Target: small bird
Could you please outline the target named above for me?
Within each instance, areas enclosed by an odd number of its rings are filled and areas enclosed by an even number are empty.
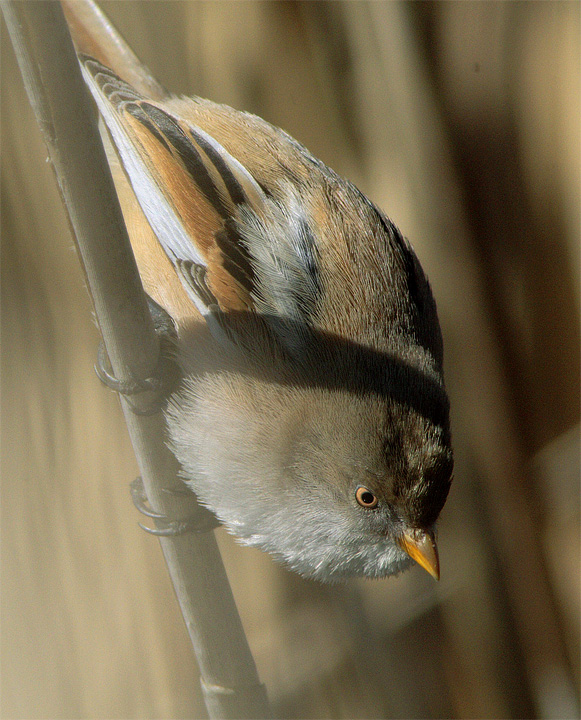
[[[165,91],[131,51],[93,0],[62,0],[84,77],[100,111],[115,151],[108,154],[132,244],[147,293],[173,318],[177,332],[176,353],[182,377],[165,410],[170,446],[181,464],[184,480],[198,498],[241,543],[262,548],[305,577],[331,582],[354,576],[378,578],[397,574],[415,561],[437,579],[440,574],[434,527],[448,495],[453,467],[448,399],[443,382],[443,347],[436,307],[427,279],[412,248],[394,224],[352,184],[336,174],[287,133],[256,116],[200,98],[177,97]]]

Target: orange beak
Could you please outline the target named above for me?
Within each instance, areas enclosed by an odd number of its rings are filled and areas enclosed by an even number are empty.
[[[439,580],[440,576],[439,561],[438,552],[433,533],[428,531],[416,530],[408,530],[397,540],[398,544],[408,555],[431,575],[435,580]]]

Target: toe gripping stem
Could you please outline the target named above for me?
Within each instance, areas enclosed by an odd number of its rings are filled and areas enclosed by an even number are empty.
[[[142,380],[121,381],[113,375],[110,362],[103,342],[99,343],[95,372],[102,383],[111,389],[127,397],[148,392],[153,394],[151,401],[143,407],[130,406],[136,415],[152,415],[160,410],[179,379],[179,372],[175,358],[175,350],[177,335],[173,321],[163,308],[148,297],[148,304],[156,332],[159,338],[160,348],[159,360],[153,375]]]
[[[186,518],[178,519],[172,519],[160,513],[153,511],[149,506],[142,479],[138,476],[130,485],[132,500],[137,509],[144,515],[154,520],[155,528],[151,528],[139,522],[140,527],[147,532],[158,537],[169,537],[181,535],[188,533],[203,533],[211,531],[219,526],[219,522],[213,514],[204,507],[198,506],[196,513]],[[180,495],[184,494],[191,495],[191,491],[185,488],[181,490],[162,489],[164,492],[175,495]]]

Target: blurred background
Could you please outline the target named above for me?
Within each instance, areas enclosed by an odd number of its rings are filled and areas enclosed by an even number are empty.
[[[219,2],[103,2],[105,10],[160,81],[176,93],[197,94],[254,112],[285,129],[341,174],[353,180],[408,235],[432,282],[445,338],[447,382],[452,402],[456,463],[455,480],[438,528],[443,580],[438,584],[417,567],[398,578],[327,587],[293,576],[260,552],[242,548],[218,530],[225,562],[259,671],[277,718],[579,718],[580,507],[579,502],[579,354],[580,4],[573,2]],[[127,485],[138,473],[116,396],[100,385],[92,370],[99,338],[86,288],[43,144],[24,93],[5,27],[2,23],[2,256],[1,717],[6,719],[77,718],[205,718],[194,659],[157,541],[140,530]]]

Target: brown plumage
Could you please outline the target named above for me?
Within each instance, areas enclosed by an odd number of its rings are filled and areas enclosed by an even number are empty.
[[[398,572],[413,558],[437,575],[433,526],[447,495],[452,467],[447,399],[442,380],[442,344],[435,306],[428,282],[412,249],[393,224],[356,188],[336,174],[287,134],[256,116],[198,98],[178,98],[166,92],[139,62],[91,0],[65,0],[64,5],[83,72],[107,126],[115,150],[108,152],[129,232],[147,292],[176,320],[184,380],[166,415],[173,445],[191,487],[220,520],[246,543],[261,546],[303,574],[326,580],[356,574],[379,576]]]

